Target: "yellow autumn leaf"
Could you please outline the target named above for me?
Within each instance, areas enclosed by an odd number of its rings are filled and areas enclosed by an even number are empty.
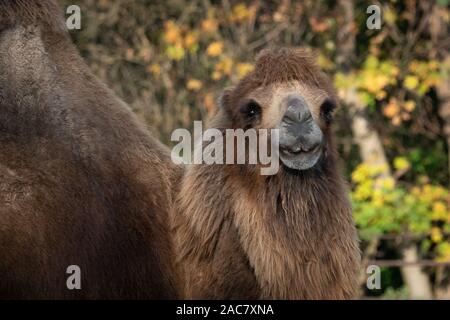
[[[209,116],[213,115],[216,110],[216,106],[213,94],[209,93],[205,95],[203,101],[205,108]]]
[[[213,71],[212,76],[211,74],[212,79],[217,81],[218,80],[222,78],[222,74],[221,72],[216,70],[217,71]]]
[[[395,186],[395,182],[393,178],[387,177],[389,178],[383,178],[379,179],[379,181],[381,185],[381,187],[388,190],[392,190],[394,187]]]
[[[398,116],[394,116],[391,121],[391,123],[395,126],[400,126],[402,122],[402,118],[401,117],[397,115]]]
[[[375,207],[380,208],[386,203],[385,198],[383,193],[380,189],[376,189],[373,191],[372,198],[372,202]]]
[[[443,237],[442,233],[440,229],[441,228],[436,227],[432,227],[431,230],[431,237],[432,241],[436,243],[442,241]]]
[[[170,46],[166,49],[166,53],[169,58],[176,61],[183,59],[185,53],[184,49],[180,46]]]
[[[407,76],[406,76],[403,82],[403,85],[408,89],[413,90],[418,86],[419,82],[419,80],[417,76],[409,75]]]
[[[447,242],[441,242],[438,247],[438,253],[439,255],[436,260],[438,262],[449,262],[450,260],[450,244]]]
[[[226,57],[223,59],[215,65],[215,70],[219,72],[223,73],[227,75],[230,75],[232,70],[233,65],[233,61],[230,57]]]
[[[435,70],[439,69],[439,65],[440,65],[438,61],[436,60],[431,60],[428,62],[428,66],[431,70]]]
[[[376,95],[376,99],[379,100],[384,100],[382,99],[386,98],[387,94],[385,90],[381,90],[377,92]]]
[[[441,201],[438,201],[433,204],[432,213],[432,218],[435,220],[446,220],[448,215],[447,209],[445,203]]]
[[[216,42],[213,42],[208,46],[206,51],[208,56],[215,57],[220,55],[223,51],[223,43],[219,41],[214,41]]]
[[[375,165],[371,165],[369,168],[368,166],[371,177],[375,177],[379,175],[383,175],[388,172],[389,168],[390,167],[386,164],[379,164]],[[377,158],[373,158],[374,161]]]
[[[438,186],[434,186],[432,193],[435,198],[441,198],[446,197],[448,192],[445,188]]]
[[[394,160],[394,168],[398,170],[404,170],[410,167],[410,164],[408,160],[404,157],[396,157]]]
[[[408,66],[408,70],[413,73],[416,73],[419,68],[420,64],[418,60],[412,60]]]
[[[366,200],[370,198],[372,194],[373,190],[373,186],[371,182],[372,181],[365,181],[358,186],[355,191],[355,197],[359,200]]]
[[[243,21],[250,17],[251,13],[248,8],[245,4],[240,3],[240,4],[235,5],[232,10],[232,14],[230,18],[231,21],[239,21],[237,22]]]
[[[154,75],[159,75],[161,73],[161,69],[160,65],[159,65],[155,63],[152,64],[147,67],[147,71],[148,71]]]
[[[421,196],[422,198],[425,202],[429,202],[433,201],[434,197],[433,193],[433,189],[432,189],[431,185],[427,184],[423,186]]]
[[[367,164],[363,163],[358,166],[357,167],[352,173],[351,177],[353,182],[359,183],[364,181],[369,178],[370,178],[370,170]]]
[[[317,58],[317,63],[321,68],[326,70],[330,70],[334,68],[334,63],[324,55],[323,54],[319,54]]]
[[[203,85],[201,81],[197,79],[189,79],[186,86],[188,90],[195,91],[197,91],[201,89]]]
[[[421,191],[419,187],[414,186],[411,190],[411,194],[416,195],[414,196],[419,196],[421,193]]]
[[[397,16],[395,12],[391,7],[388,7],[383,10],[384,21],[385,20],[387,24],[392,25],[394,24],[397,18]]]
[[[397,116],[400,110],[400,108],[398,104],[396,99],[390,99],[389,103],[383,108],[383,113],[386,117],[391,118],[393,118]]]
[[[403,105],[403,107],[406,111],[411,112],[415,109],[416,105],[414,101],[410,100],[406,101]]]
[[[198,32],[192,31],[187,33],[184,39],[184,46],[189,49],[193,47],[198,41]]]
[[[364,84],[368,91],[372,93],[376,93],[381,90],[388,85],[390,80],[388,76],[379,73],[374,71],[367,71],[365,74],[365,79]]]
[[[218,27],[218,23],[216,19],[209,18],[211,19],[206,19],[201,22],[201,28],[203,32],[210,34],[210,33],[214,33],[216,32]]]
[[[243,77],[250,72],[253,71],[254,67],[252,64],[248,63],[238,63],[236,66],[236,73],[238,78],[242,78]]]
[[[163,35],[164,41],[169,44],[175,44],[181,41],[181,31],[179,27],[172,21],[170,20],[165,23],[165,31]]]

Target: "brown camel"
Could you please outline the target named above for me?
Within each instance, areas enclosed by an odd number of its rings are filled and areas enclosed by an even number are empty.
[[[55,0],[30,1],[18,0],[0,0],[0,178],[0,298],[177,298],[177,286],[182,286],[187,298],[350,298],[354,294],[359,256],[356,235],[343,182],[338,173],[330,126],[335,97],[329,83],[304,53],[285,50],[263,54],[258,61],[256,70],[223,95],[222,108],[212,126],[218,128],[280,128],[281,170],[275,176],[261,176],[255,166],[194,166],[188,168],[183,179],[178,208],[174,212],[176,252],[183,275],[181,279],[176,276],[168,220],[182,170],[172,164],[167,149],[149,135],[125,104],[92,75],[71,43]],[[68,290],[66,269],[71,265],[78,265],[81,271],[81,289]]]
[[[56,0],[27,1],[21,0],[0,0],[0,280],[0,299],[56,298],[60,299],[85,298],[89,299],[176,298],[177,294],[173,264],[171,240],[168,228],[168,213],[173,197],[174,182],[177,178],[178,170],[171,161],[168,150],[148,134],[127,106],[91,73],[72,44]],[[70,275],[65,272],[70,265],[77,265],[81,272],[81,289],[69,289],[65,284]]]
[[[178,263],[184,278],[184,297],[196,299],[349,299],[355,295],[360,258],[357,235],[345,184],[339,172],[337,157],[330,126],[336,98],[329,80],[318,70],[309,54],[301,50],[282,49],[263,52],[257,61],[255,70],[245,77],[234,87],[225,91],[221,100],[221,108],[209,127],[221,130],[232,128],[251,129],[278,128],[281,166],[277,174],[266,176],[260,174],[259,165],[192,165],[187,168],[178,197],[178,206],[173,215]]]

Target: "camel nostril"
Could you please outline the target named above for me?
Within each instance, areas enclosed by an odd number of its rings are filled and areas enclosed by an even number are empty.
[[[291,113],[288,113],[286,112],[283,117],[282,122],[283,122],[287,124],[294,124],[298,122],[295,115]]]

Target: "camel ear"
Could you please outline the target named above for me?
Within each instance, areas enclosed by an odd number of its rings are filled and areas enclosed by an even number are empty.
[[[234,88],[232,87],[228,87],[227,89],[226,87],[219,97],[217,105],[219,106],[219,108],[229,111],[231,107],[231,94]]]

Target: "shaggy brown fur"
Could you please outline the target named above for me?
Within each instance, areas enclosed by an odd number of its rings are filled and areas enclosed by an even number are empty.
[[[168,151],[147,133],[126,105],[92,75],[73,46],[64,27],[64,22],[55,1],[0,0],[0,276],[0,298],[59,298],[121,299],[138,298],[176,298],[174,267],[171,259],[172,248],[167,226],[168,213],[178,169],[172,166]],[[66,268],[73,264],[80,266],[82,289],[69,291],[66,287]]]
[[[320,123],[327,142],[321,158],[316,166],[306,171],[295,171],[282,166],[278,174],[271,176],[262,176],[255,166],[243,165],[193,165],[188,168],[183,179],[178,201],[178,207],[173,216],[180,267],[183,271],[185,279],[184,293],[186,298],[231,299],[263,298],[302,299],[351,299],[355,294],[360,257],[357,236],[353,221],[345,184],[338,172],[335,148],[327,119],[321,119]],[[222,100],[222,108],[210,126],[221,129],[240,127],[240,118],[239,106],[250,96],[258,98],[270,95],[264,104],[260,127],[275,127],[279,120],[266,115],[276,115],[278,111],[272,101],[282,88],[289,86],[299,89],[312,102],[319,94],[333,100],[334,94],[328,79],[313,65],[311,57],[305,52],[283,49],[263,53],[258,60],[254,71],[238,83],[236,87],[226,91]],[[321,112],[315,104],[313,112],[319,118]]]

